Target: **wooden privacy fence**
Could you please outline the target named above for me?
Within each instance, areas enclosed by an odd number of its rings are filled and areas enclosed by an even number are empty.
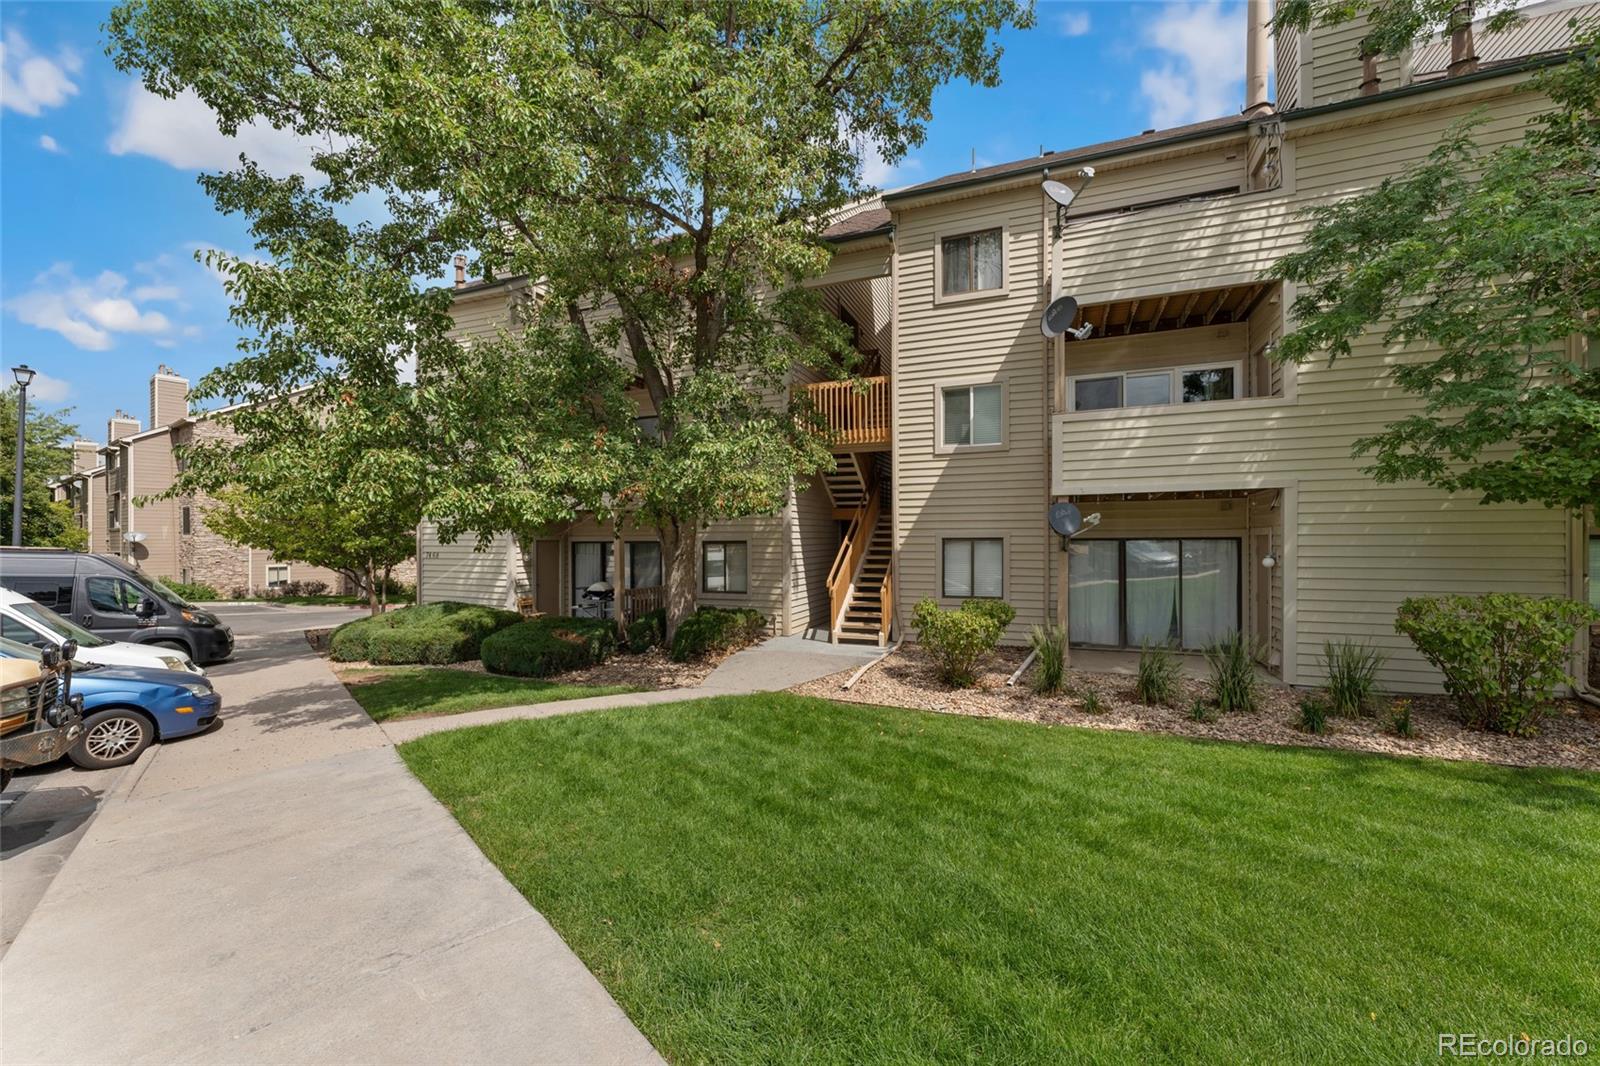
[[[806,386],[811,402],[827,426],[837,446],[887,445],[892,444],[891,425],[891,396],[888,376],[874,376],[852,381],[810,383]]]
[[[666,590],[664,586],[648,586],[624,589],[622,593],[622,619],[626,624],[665,606]]]

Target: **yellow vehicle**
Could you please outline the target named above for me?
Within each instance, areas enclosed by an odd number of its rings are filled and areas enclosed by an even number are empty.
[[[51,648],[43,652],[9,641],[0,640],[0,789],[6,786],[17,768],[50,762],[67,753],[82,732],[80,702],[70,696],[70,660],[76,649],[70,642],[61,651]]]

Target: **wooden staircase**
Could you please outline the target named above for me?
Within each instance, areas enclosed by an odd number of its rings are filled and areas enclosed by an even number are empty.
[[[878,474],[879,466],[869,456],[864,463],[857,455],[848,452],[835,454],[837,470],[825,478],[834,503],[835,517],[848,522],[828,580],[830,597],[830,629],[832,641],[886,645],[893,623],[893,527],[891,510],[882,503],[887,494]]]

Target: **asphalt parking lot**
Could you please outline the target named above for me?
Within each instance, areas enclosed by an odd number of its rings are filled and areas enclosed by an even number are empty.
[[[5,953],[57,873],[72,852],[105,795],[132,767],[96,771],[81,769],[64,758],[52,764],[19,771],[0,800],[0,958]],[[235,631],[235,654],[229,661],[206,668],[208,674],[223,697],[223,716],[217,725],[204,733],[170,742],[188,758],[203,757],[208,744],[218,744],[228,725],[229,675],[256,662],[267,653],[262,638],[295,630],[328,627],[361,616],[361,609],[253,605],[215,608],[215,613]]]

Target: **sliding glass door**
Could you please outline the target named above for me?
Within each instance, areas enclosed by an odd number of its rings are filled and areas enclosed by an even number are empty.
[[[1238,629],[1240,614],[1240,542],[1230,538],[1174,538],[1166,539],[1088,540],[1075,543],[1069,570],[1069,635],[1073,643],[1110,646],[1167,645],[1200,650]]]

